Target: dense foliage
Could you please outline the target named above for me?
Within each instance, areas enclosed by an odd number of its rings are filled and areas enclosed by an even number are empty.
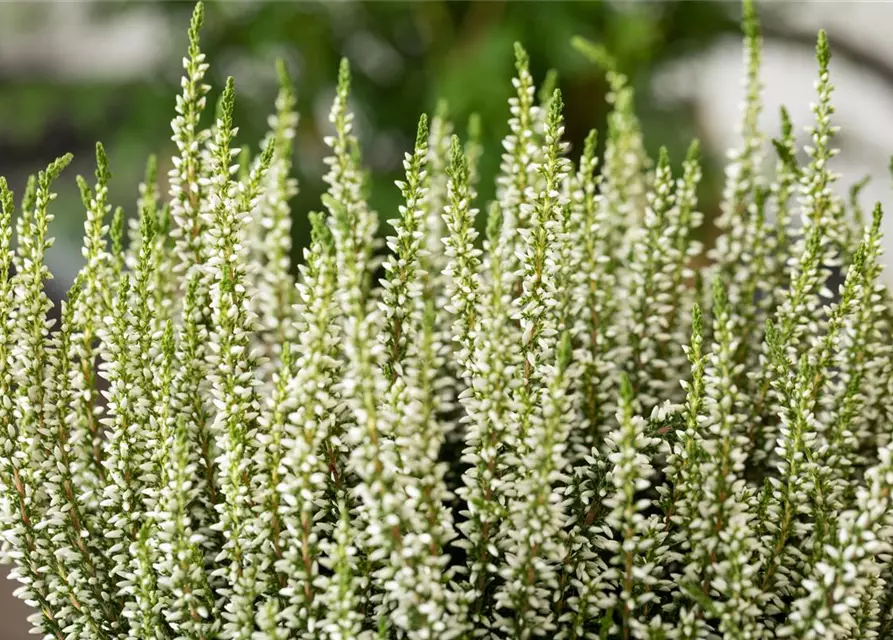
[[[295,94],[285,73],[269,132],[252,159],[235,147],[234,82],[226,82],[213,127],[202,130],[207,64],[198,46],[203,7],[196,7],[172,133],[177,149],[164,198],[151,160],[140,193],[138,223],[129,227],[108,198],[109,167],[100,145],[94,185],[79,179],[85,207],[84,266],[52,326],[44,286],[53,182],[71,158],[61,157],[30,182],[17,207],[15,250],[10,250],[15,198],[0,179],[0,420],[2,424],[2,516],[5,550],[39,633],[55,639],[524,638],[546,635],[562,638],[871,638],[892,633],[893,356],[889,342],[893,303],[879,280],[880,207],[866,225],[859,207],[836,196],[828,42],[819,34],[817,95],[807,165],[798,164],[792,125],[784,114],[773,179],[762,176],[758,26],[749,3],[745,12],[747,95],[741,127],[743,143],[729,163],[720,238],[709,267],[694,273],[700,170],[697,142],[677,169],[663,150],[654,165],[645,152],[631,88],[604,51],[581,39],[575,46],[607,70],[612,111],[600,161],[593,131],[576,163],[567,158],[560,91],[536,91],[525,51],[516,45],[516,78],[495,201],[489,203],[482,249],[475,223],[481,144],[474,134],[462,143],[443,114],[421,118],[399,189],[404,200],[381,247],[349,107],[350,67],[343,61],[332,111],[323,213],[309,213],[314,235],[296,278],[289,265]]]

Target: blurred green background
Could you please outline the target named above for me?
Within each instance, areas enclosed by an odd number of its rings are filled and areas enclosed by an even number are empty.
[[[481,197],[491,198],[506,124],[513,69],[512,42],[521,41],[529,52],[537,83],[554,68],[565,96],[568,139],[577,150],[590,127],[603,131],[606,112],[604,75],[569,47],[575,33],[599,42],[612,52],[637,88],[639,109],[651,153],[664,143],[678,161],[692,136],[699,134],[693,112],[684,105],[667,108],[651,98],[650,79],[658,65],[709,46],[717,37],[736,31],[740,8],[734,3],[700,2],[637,3],[617,2],[426,2],[356,3],[208,2],[201,46],[208,55],[213,99],[228,74],[236,77],[239,143],[255,145],[263,134],[276,91],[275,58],[284,58],[297,84],[301,117],[296,152],[300,192],[293,203],[296,252],[304,244],[308,230],[305,212],[319,207],[327,116],[340,56],[352,61],[357,128],[372,177],[372,204],[383,220],[394,216],[399,193],[392,182],[400,176],[402,153],[410,148],[419,113],[432,111],[443,98],[460,134],[473,111],[481,115],[485,152],[482,167]],[[27,176],[63,152],[72,151],[77,159],[61,186],[53,230],[58,239],[49,259],[62,288],[78,266],[82,211],[73,183],[75,173],[91,176],[94,141],[103,141],[113,164],[112,202],[133,215],[136,189],[148,153],[157,153],[164,171],[171,153],[170,124],[192,3],[167,2],[0,3],[0,171],[20,190]],[[708,164],[703,206],[708,211],[715,203],[716,177]]]

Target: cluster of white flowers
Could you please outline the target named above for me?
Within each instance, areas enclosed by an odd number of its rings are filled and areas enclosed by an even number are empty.
[[[746,95],[741,148],[730,154],[717,249],[706,253],[698,240],[699,143],[694,142],[677,169],[665,148],[653,164],[647,156],[628,80],[601,48],[579,39],[574,46],[607,71],[612,109],[601,159],[594,130],[574,162],[564,139],[563,100],[552,72],[537,92],[525,50],[515,46],[516,76],[494,202],[479,203],[480,121],[472,117],[461,139],[444,106],[419,121],[414,148],[404,157],[403,203],[389,222],[393,234],[379,241],[351,113],[349,65],[342,62],[330,120],[324,213],[310,213],[311,239],[298,268],[291,265],[292,156],[298,121],[295,93],[284,69],[269,132],[255,153],[235,147],[234,80],[227,79],[213,125],[202,128],[208,66],[198,45],[203,6],[196,7],[172,133],[176,149],[165,199],[151,158],[126,238],[123,211],[109,203],[109,161],[99,145],[95,185],[78,178],[86,213],[83,266],[53,325],[44,288],[53,182],[71,159],[65,155],[31,180],[19,202],[0,178],[0,524],[3,551],[37,633],[53,640],[292,640],[608,638],[887,638],[893,629],[893,297],[880,282],[880,204],[866,224],[859,206],[836,195],[829,48],[823,32],[818,41],[819,80],[807,165],[798,165],[792,122],[783,110],[774,176],[761,175],[764,133],[759,132],[761,39],[753,7],[745,2]],[[483,243],[478,240],[478,210],[488,211]]]

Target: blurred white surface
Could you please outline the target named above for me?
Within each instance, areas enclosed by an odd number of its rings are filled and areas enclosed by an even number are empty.
[[[0,70],[9,70],[18,74],[35,72],[45,76],[65,78],[69,80],[118,81],[141,76],[167,58],[169,49],[169,29],[167,20],[149,4],[97,19],[99,9],[92,2],[0,3]]]

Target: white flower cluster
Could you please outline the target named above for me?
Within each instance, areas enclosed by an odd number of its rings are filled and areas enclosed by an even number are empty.
[[[472,117],[462,140],[445,107],[421,119],[398,186],[403,199],[381,243],[351,116],[348,62],[339,70],[322,213],[310,213],[311,240],[297,269],[290,263],[293,147],[298,125],[295,93],[284,69],[269,132],[255,153],[235,147],[234,80],[227,80],[214,124],[202,129],[208,66],[198,44],[203,7],[196,6],[172,132],[176,150],[165,198],[151,158],[126,240],[124,213],[109,202],[109,164],[100,144],[95,185],[78,178],[86,213],[83,266],[54,323],[44,288],[53,182],[71,159],[65,155],[31,180],[19,202],[0,178],[0,527],[3,551],[38,634],[53,640],[275,640],[664,638],[668,639],[893,638],[893,298],[880,282],[880,205],[866,225],[859,207],[836,196],[828,38],[818,39],[819,81],[807,165],[798,165],[792,122],[783,110],[775,177],[761,176],[760,34],[750,2],[744,10],[747,72],[741,148],[730,155],[717,250],[705,253],[699,240],[700,149],[695,141],[678,169],[664,148],[653,166],[645,151],[631,85],[603,49],[579,39],[574,46],[607,72],[612,109],[601,159],[594,130],[575,161],[569,157],[558,78],[550,72],[537,93],[524,48],[515,46],[516,73],[494,202],[480,203],[480,121]],[[480,244],[477,217],[487,210],[486,233]]]

